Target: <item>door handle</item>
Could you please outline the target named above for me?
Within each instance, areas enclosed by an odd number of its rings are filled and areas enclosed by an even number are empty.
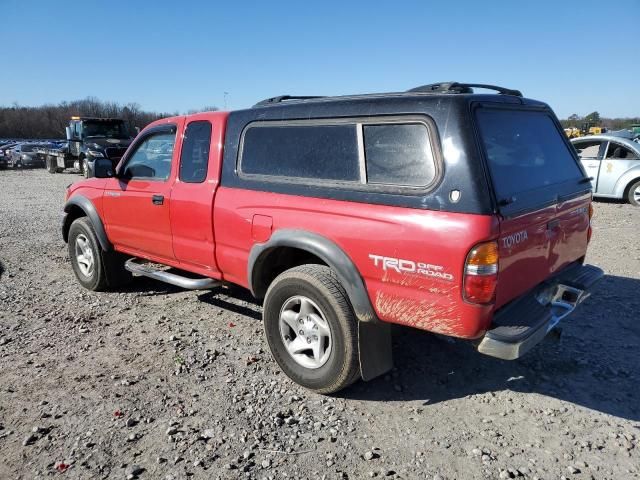
[[[164,200],[164,196],[162,195],[153,195],[152,198],[152,203],[155,205],[163,205]]]

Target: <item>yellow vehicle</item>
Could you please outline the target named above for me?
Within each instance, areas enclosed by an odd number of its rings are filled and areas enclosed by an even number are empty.
[[[607,128],[605,127],[597,127],[593,126],[588,129],[588,133],[591,135],[598,135],[603,134],[607,132]]]
[[[565,135],[566,134],[569,139],[581,137],[581,133],[579,129],[575,127],[564,128]]]
[[[607,128],[605,127],[595,125],[595,122],[586,122],[582,124],[582,126],[580,130],[582,135],[598,135],[603,134],[607,132]]]

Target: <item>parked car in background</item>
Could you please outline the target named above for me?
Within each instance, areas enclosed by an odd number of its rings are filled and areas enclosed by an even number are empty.
[[[628,129],[621,129],[623,130],[611,131],[607,132],[608,135],[625,138],[629,140],[635,141],[637,142],[640,137],[640,133],[634,133],[632,130]]]
[[[8,167],[10,163],[11,156],[13,149],[19,144],[15,142],[14,143],[10,143],[6,144],[1,147],[0,148],[0,156],[4,161],[5,166]]]
[[[7,166],[7,160],[5,156],[5,151],[9,148],[14,144],[12,141],[7,140],[4,140],[0,141],[0,169],[8,167]]]
[[[608,135],[598,135],[572,139],[571,142],[576,149],[584,168],[591,179],[594,197],[600,197],[626,200],[633,205],[640,206],[640,144],[620,136]]]
[[[11,149],[17,145],[17,142],[9,142],[0,146],[0,158],[8,159],[10,155]]]
[[[43,161],[42,161],[34,150],[35,146],[32,144],[25,143],[17,145],[11,152],[11,155],[8,162],[8,166],[12,166],[13,168],[34,167],[43,167],[44,165]]]

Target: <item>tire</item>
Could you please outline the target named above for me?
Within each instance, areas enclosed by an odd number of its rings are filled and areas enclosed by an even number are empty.
[[[84,158],[80,160],[80,171],[83,177],[85,178],[89,178],[88,175],[88,169],[87,162],[86,158]]]
[[[57,164],[54,164],[54,158],[50,156],[47,156],[46,161],[46,167],[48,172],[52,174],[58,173],[57,172]]]
[[[310,264],[292,268],[279,275],[270,285],[265,297],[263,315],[265,336],[273,357],[285,374],[297,384],[321,394],[334,393],[350,385],[360,378],[358,347],[357,320],[354,315],[346,293],[334,272],[327,266]],[[321,345],[316,352],[314,345]],[[299,352],[290,354],[290,350]]]
[[[131,281],[132,275],[123,267],[127,257],[117,252],[105,252],[101,248],[90,220],[86,217],[82,217],[75,220],[70,227],[68,241],[68,251],[73,270],[80,284],[87,289],[93,291],[103,291],[123,286]]]
[[[627,200],[630,204],[640,208],[640,179],[631,184],[627,192]]]
[[[18,161],[14,162],[13,167],[16,169],[22,169],[23,167],[21,160],[16,160]]]

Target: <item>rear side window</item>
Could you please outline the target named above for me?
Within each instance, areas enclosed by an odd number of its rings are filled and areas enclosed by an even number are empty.
[[[616,159],[635,160],[639,159],[636,153],[626,147],[616,143],[610,141],[607,151],[606,159]]]
[[[182,147],[179,176],[180,180],[187,183],[201,183],[206,179],[208,166],[212,127],[210,121],[194,121],[189,123],[186,129]]]
[[[534,111],[479,108],[476,113],[478,123],[498,201],[510,199],[522,193],[573,180],[583,179],[583,173],[569,150],[553,120],[547,113]]]
[[[424,124],[383,124],[381,125],[364,125],[363,129],[367,179],[367,183],[417,187],[429,185],[434,179],[436,172],[427,129]]]
[[[360,176],[356,125],[345,125],[319,125],[263,126],[250,128],[245,132],[241,163],[241,170],[244,174],[340,181],[358,181]]]
[[[302,184],[317,183],[330,183],[360,189],[385,190],[403,188],[425,188],[434,182],[437,170],[430,140],[430,131],[425,120],[414,120],[410,117],[388,117],[383,121],[374,117],[362,118],[280,122],[274,125],[267,122],[255,122],[244,131],[240,149],[239,170],[241,175],[271,177],[272,181],[283,181]]]

